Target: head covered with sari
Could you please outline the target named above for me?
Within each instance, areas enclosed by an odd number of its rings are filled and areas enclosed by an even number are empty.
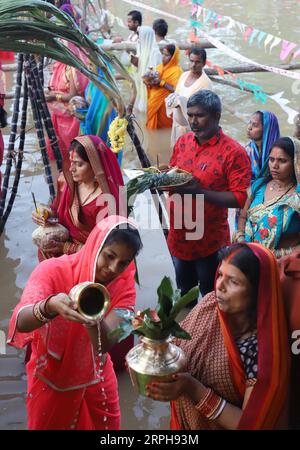
[[[137,71],[134,75],[137,91],[137,95],[135,103],[135,108],[142,112],[147,112],[147,90],[142,78],[146,71],[150,67],[155,67],[162,62],[162,56],[158,45],[155,38],[155,34],[152,28],[148,26],[138,26],[138,33],[139,37],[137,43],[137,47],[138,67]]]
[[[283,420],[286,413],[289,382],[289,370],[290,352],[284,307],[276,259],[269,250],[258,244],[242,244],[250,249],[259,261],[259,277],[258,286],[253,286],[257,293],[256,322],[258,349],[258,362],[257,379],[241,417],[237,429],[273,429],[284,425]],[[228,321],[228,314],[221,311],[216,300],[216,295],[213,291],[205,297],[191,312],[181,324],[184,329],[190,333],[192,340],[179,342],[187,357],[188,363],[187,371],[231,404],[241,408],[246,390],[246,374],[237,345],[231,332]],[[195,405],[188,396],[181,396],[176,402],[172,402],[172,428],[179,429],[220,429],[220,425],[207,419],[196,410]],[[241,250],[237,249],[227,258],[230,265],[234,254]]]
[[[267,182],[271,180],[269,165],[267,159],[259,177],[252,184],[250,193],[252,202],[247,213],[247,218],[245,230],[245,238],[247,242],[258,242],[271,249],[276,249],[282,234],[288,230],[295,213],[300,214],[300,141],[293,137],[289,137],[294,149],[293,162],[296,187],[295,191],[291,193],[288,192],[275,199],[265,202],[264,197]]]
[[[98,223],[87,239],[86,243],[80,251],[72,255],[49,259],[39,264],[30,276],[20,301],[16,307],[10,322],[8,337],[8,344],[20,348],[31,342],[33,354],[29,364],[33,364],[32,368],[36,376],[59,390],[70,390],[96,383],[96,377],[91,342],[87,331],[82,324],[66,320],[59,316],[33,332],[23,333],[18,332],[16,328],[18,315],[21,309],[48,297],[60,293],[68,294],[72,288],[79,283],[89,281],[95,281],[97,259],[103,248],[110,233],[119,225],[127,226],[136,229],[135,225],[123,216],[110,216]],[[136,293],[134,276],[135,272],[135,266],[133,260],[125,269],[125,270],[106,286],[110,295],[110,305],[107,314],[114,308],[134,309]],[[39,360],[42,354],[45,361],[41,365]]]
[[[60,8],[61,11],[67,14],[75,21],[76,25],[78,25],[79,27],[81,17],[80,13],[77,10],[70,2],[65,2]]]
[[[119,188],[124,185],[122,174],[115,155],[105,143],[97,136],[90,135],[86,136],[79,136],[74,140],[83,146],[87,155],[90,164],[95,176],[95,180],[98,182],[101,192],[96,200],[96,205],[102,205],[101,195],[105,194],[110,194],[108,208],[106,208],[107,214],[119,212],[121,205],[119,199]],[[64,224],[69,229],[71,237],[75,235],[78,241],[84,243],[91,230],[87,224],[80,222],[80,204],[78,195],[77,186],[66,164],[63,170],[66,183],[58,194],[54,206],[57,210],[60,223]],[[111,210],[108,209],[111,205]]]
[[[81,123],[82,134],[92,134],[100,137],[105,142],[107,142],[107,134],[111,123],[117,115],[116,111],[113,107],[112,103],[94,83],[90,81],[85,91],[85,98],[89,105],[85,118]],[[107,83],[103,72],[98,67],[98,76],[101,82]]]
[[[250,154],[252,170],[252,178],[254,179],[258,177],[262,168],[263,168],[265,164],[268,159],[270,151],[274,142],[279,138],[280,132],[278,120],[275,114],[269,111],[264,110],[260,110],[253,114],[259,114],[261,118],[262,122],[263,129],[262,138],[262,147],[260,152],[255,141],[251,140],[249,144],[250,150],[251,148]]]
[[[172,119],[170,120],[167,116],[165,109],[165,98],[169,95],[170,91],[163,87],[159,88],[156,87],[148,89],[148,100],[147,123],[147,128],[157,128],[157,117],[155,117],[162,106],[163,106],[165,119],[163,122],[163,117],[161,114],[164,127],[168,127],[172,126]],[[164,81],[170,84],[175,88],[182,72],[182,70],[179,64],[180,52],[178,47],[173,46],[175,50],[171,58],[167,64],[159,64],[156,68],[159,74],[159,79]],[[168,48],[169,46],[163,47],[171,54]]]

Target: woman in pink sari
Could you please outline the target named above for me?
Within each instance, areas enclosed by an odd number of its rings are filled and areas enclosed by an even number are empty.
[[[115,155],[98,136],[77,136],[72,142],[70,148],[70,164],[63,164],[63,174],[59,177],[57,197],[51,207],[50,217],[57,217],[59,223],[69,229],[69,240],[65,242],[53,241],[46,243],[44,247],[39,250],[39,261],[50,257],[76,253],[85,242],[89,234],[95,226],[98,218],[103,218],[110,214],[119,214],[119,188],[124,185],[121,171]],[[33,221],[39,225],[45,225],[45,220],[33,213]],[[107,206],[103,199],[103,194],[111,194],[110,200],[114,200],[114,205],[110,202]]]
[[[58,192],[55,200],[51,207],[50,218],[57,218],[59,223],[69,230],[69,238],[67,242],[62,242],[53,239],[43,244],[38,253],[39,261],[65,254],[73,254],[79,251],[86,241],[90,233],[98,222],[109,215],[123,213],[119,198],[119,189],[124,185],[122,175],[116,156],[98,136],[80,136],[73,140],[70,150],[70,164],[63,164],[63,172],[58,181]],[[124,358],[126,354],[133,345],[133,336],[129,336],[127,339],[116,345],[112,351],[112,357],[115,370],[124,370]],[[50,224],[33,212],[33,221],[39,225]],[[24,362],[29,361],[30,353],[30,346],[29,345]]]
[[[75,137],[79,135],[80,121],[70,113],[68,105],[70,100],[75,96],[79,96],[83,97],[85,89],[88,83],[88,78],[72,67],[64,64],[56,60],[53,67],[53,71],[48,88],[50,92],[46,97],[51,115],[52,122],[56,133],[61,154],[63,160],[68,160],[68,150],[71,142]],[[79,18],[78,14],[73,6],[69,4],[65,4],[60,9],[67,14],[70,15],[77,24],[79,23]],[[86,57],[74,44],[67,42],[68,48],[80,59],[86,62]],[[47,142],[47,150],[50,160],[54,162],[55,158],[49,140]]]
[[[136,297],[134,280],[135,268],[133,259],[142,247],[138,231],[125,217],[111,216],[98,223],[81,251],[73,255],[43,261],[33,272],[28,281],[20,301],[16,307],[10,322],[8,344],[21,349],[28,343],[32,342],[32,355],[26,367],[28,380],[27,411],[29,429],[120,429],[120,413],[117,382],[108,350],[113,343],[107,337],[108,332],[117,326],[121,319],[114,313],[114,308],[133,309]],[[94,281],[105,285],[110,295],[110,308],[104,319],[96,326],[78,313],[68,295],[73,286],[84,281]],[[101,345],[99,345],[98,330],[100,326],[101,332]]]

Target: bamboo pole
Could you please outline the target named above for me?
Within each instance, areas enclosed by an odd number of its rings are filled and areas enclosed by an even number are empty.
[[[242,73],[261,72],[270,72],[265,69],[262,68],[255,65],[249,65],[246,64],[242,65],[236,65],[224,67],[221,68],[226,72],[230,72],[236,74]],[[287,70],[298,70],[300,69],[300,65],[299,63],[295,64],[287,64],[285,65],[275,64],[271,67]],[[218,71],[216,69],[206,68],[205,71],[207,75],[219,75]]]
[[[85,34],[87,22],[87,18],[88,2],[87,0],[83,0],[83,10],[82,17],[80,21],[80,28],[83,34],[84,32]]]
[[[103,50],[111,52],[112,51],[126,51],[135,52],[137,44],[135,43],[124,41],[125,42],[117,43],[109,43],[105,44],[105,43],[100,46]],[[204,40],[203,42],[195,44],[190,43],[186,42],[182,42],[176,43],[176,44],[180,50],[186,50],[190,49],[195,46],[199,48],[210,49],[215,48],[215,46],[207,41]],[[165,43],[157,43],[160,49],[163,49],[166,45]]]
[[[103,50],[111,52],[116,51],[129,51],[133,52],[136,51],[136,43],[130,43],[125,41],[120,43],[103,44],[100,46]],[[9,72],[16,71],[17,64],[3,64],[1,69],[5,72]],[[186,50],[196,45],[189,43],[181,42],[176,44],[180,50]],[[207,41],[203,41],[202,43],[196,44],[199,48],[210,49],[215,47]],[[165,47],[165,44],[157,43],[161,49]]]
[[[245,88],[242,89],[239,85],[238,83],[226,79],[220,78],[218,78],[214,76],[209,76],[210,80],[217,83],[232,87],[238,89],[238,90],[247,92],[253,94],[253,92],[251,89]],[[263,91],[268,95],[274,95],[274,93],[267,92]]]
[[[18,65],[16,82],[15,95],[15,99],[13,107],[13,111],[8,149],[6,160],[6,167],[3,180],[2,195],[0,201],[0,220],[2,224],[2,222],[6,199],[13,159],[14,153],[14,149],[17,131],[17,126],[19,114],[20,95],[21,93],[22,81],[23,65],[24,59],[22,54],[18,54]]]
[[[263,72],[268,72],[267,70],[257,66],[244,64],[245,65],[238,65],[223,67],[221,68],[226,72],[230,72],[236,74],[242,73]],[[287,70],[300,70],[300,63],[293,64],[285,64],[287,65],[274,64],[272,67]],[[2,70],[5,72],[14,71],[16,70],[17,66],[16,64],[7,64],[2,66]],[[205,72],[209,75],[219,75],[217,69],[205,68]],[[119,46],[124,43],[119,44],[115,44],[109,46]],[[113,50],[107,47],[107,51],[111,51]],[[186,45],[186,48],[191,48],[187,45]],[[182,48],[183,51],[185,48]]]

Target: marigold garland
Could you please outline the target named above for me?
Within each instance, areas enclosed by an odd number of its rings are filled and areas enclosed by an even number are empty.
[[[117,153],[121,151],[124,145],[125,141],[125,136],[127,128],[128,122],[126,118],[125,117],[121,118],[120,117],[116,117],[111,123],[109,128],[108,135],[108,136],[110,140],[111,148],[114,153]]]

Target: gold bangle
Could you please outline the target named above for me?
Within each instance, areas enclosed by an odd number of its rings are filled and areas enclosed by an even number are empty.
[[[63,94],[56,94],[56,101],[61,102],[63,102],[62,95]]]
[[[63,254],[67,254],[67,255],[69,254],[70,246],[71,246],[71,242],[67,241],[66,241],[63,246]]]
[[[46,323],[50,321],[49,320],[46,316],[45,317],[41,311],[40,306],[40,305],[42,302],[40,301],[35,304],[33,308],[33,314],[36,319],[37,320],[42,323]]]
[[[166,83],[166,81],[162,80],[161,80],[159,84],[160,87],[164,87]]]

